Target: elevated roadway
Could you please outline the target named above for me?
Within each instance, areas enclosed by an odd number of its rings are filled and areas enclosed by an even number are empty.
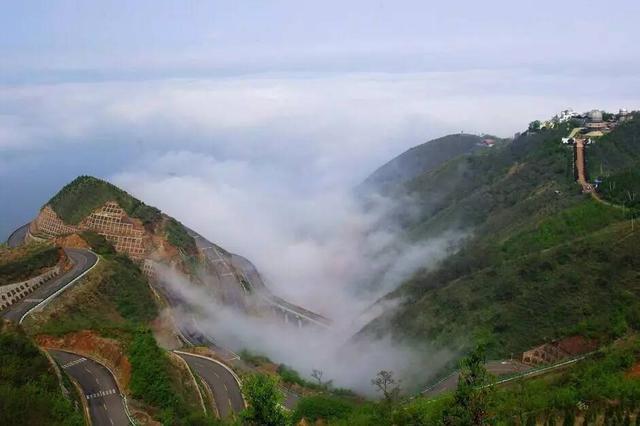
[[[248,293],[254,294],[269,305],[274,311],[283,315],[286,321],[297,321],[299,325],[303,323],[309,323],[323,327],[328,327],[332,324],[328,318],[291,303],[273,294],[266,285],[255,267],[248,259],[235,254],[223,255],[217,246],[193,230],[188,229],[189,234],[193,237],[199,250],[205,254],[207,261],[220,271],[219,275],[222,280],[225,292],[231,299],[236,306],[244,306]],[[237,276],[235,271],[239,272]]]

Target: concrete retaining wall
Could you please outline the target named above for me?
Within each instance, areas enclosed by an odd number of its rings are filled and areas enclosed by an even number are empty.
[[[59,275],[61,269],[61,265],[58,265],[37,276],[28,280],[21,282],[0,286],[0,310],[4,309],[24,298],[47,281]]]

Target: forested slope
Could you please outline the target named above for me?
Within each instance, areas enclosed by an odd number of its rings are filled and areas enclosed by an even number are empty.
[[[635,211],[602,204],[585,195],[574,181],[572,149],[559,141],[570,132],[571,123],[557,128],[525,133],[511,143],[452,159],[441,166],[404,183],[404,195],[412,197],[420,211],[406,223],[407,237],[421,242],[452,229],[466,231],[469,237],[458,252],[445,260],[434,270],[420,271],[387,298],[400,300],[400,306],[371,322],[362,332],[380,335],[390,331],[397,339],[435,343],[464,351],[478,339],[488,342],[489,357],[504,357],[552,339],[573,334],[584,334],[604,342],[640,326],[640,263],[640,238],[630,219]],[[625,160],[609,161],[609,176],[622,178],[640,152],[638,119],[621,126],[589,149],[588,158],[596,159],[613,149],[625,152]],[[625,182],[615,188],[623,194],[632,184]]]

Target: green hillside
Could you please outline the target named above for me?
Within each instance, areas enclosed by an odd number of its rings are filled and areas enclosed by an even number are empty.
[[[64,397],[52,366],[46,357],[38,348],[19,328],[8,323],[0,323],[0,424],[7,425],[19,424],[30,425],[84,425],[83,415],[80,407],[74,407],[74,401]]]
[[[54,300],[44,311],[32,314],[25,322],[25,328],[31,335],[47,335],[60,336],[89,329],[101,336],[115,339],[122,343],[132,367],[130,388],[131,396],[143,404],[145,409],[164,424],[178,425],[211,424],[212,420],[202,414],[199,401],[189,377],[185,377],[185,372],[175,366],[171,359],[157,344],[149,328],[159,312],[159,307],[146,278],[137,265],[124,255],[117,254],[113,248],[103,237],[96,234],[84,233],[83,237],[89,241],[93,250],[101,256],[100,263],[87,275],[82,284],[71,288]]]
[[[407,237],[414,240],[423,240],[451,229],[467,232],[469,236],[460,251],[446,259],[434,270],[419,272],[387,298],[398,298],[401,306],[368,324],[362,332],[381,335],[389,331],[398,339],[434,343],[465,351],[479,338],[488,344],[489,358],[505,357],[552,339],[573,334],[584,334],[604,342],[640,327],[640,237],[629,219],[634,212],[601,203],[584,194],[574,181],[572,149],[560,143],[560,138],[567,135],[571,127],[567,125],[525,134],[508,144],[450,160],[438,168],[415,178],[404,184],[404,194],[412,195],[421,213],[406,223]],[[615,148],[603,146],[612,143],[617,150],[628,152],[626,161],[608,162],[610,177],[618,177],[617,194],[602,194],[615,203],[635,182],[627,167],[640,155],[640,130],[637,119],[620,127],[590,147],[587,156],[592,159]]]
[[[129,216],[140,219],[146,224],[154,223],[160,219],[160,211],[154,207],[148,206],[131,195],[108,182],[89,176],[79,176],[60,190],[48,203],[60,218],[67,224],[77,224],[94,210],[100,207],[107,201],[117,201]]]
[[[108,201],[116,201],[130,217],[140,219],[149,231],[161,233],[171,244],[192,255],[196,250],[195,240],[187,232],[186,228],[178,221],[165,215],[157,208],[147,205],[109,182],[90,176],[79,176],[71,182],[63,187],[60,191],[49,200],[48,204],[65,223],[75,225],[82,221],[85,217]]]
[[[484,139],[478,135],[462,134],[453,134],[430,141],[412,148],[401,154],[379,168],[363,182],[362,189],[373,189],[385,191],[432,170],[450,159],[473,152],[480,149],[480,142]]]
[[[0,248],[0,285],[9,284],[26,280],[38,275],[42,273],[49,268],[53,267],[61,260],[63,253],[60,247],[42,243],[26,244],[16,249]]]
[[[624,425],[637,424],[635,420],[640,403],[640,381],[637,376],[640,347],[637,336],[630,336],[563,370],[556,371],[526,380],[514,380],[511,384],[491,386],[494,380],[481,366],[482,357],[470,356],[463,363],[462,370],[466,380],[459,382],[457,390],[434,398],[420,396],[409,398],[386,398],[379,402],[355,404],[347,400],[322,396],[303,397],[292,416],[296,421],[303,418],[309,423],[350,426],[357,425],[505,425]]]

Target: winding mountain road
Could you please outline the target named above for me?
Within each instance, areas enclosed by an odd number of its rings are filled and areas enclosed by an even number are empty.
[[[28,223],[16,229],[8,238],[7,245],[12,248],[15,248],[23,244],[25,240],[30,224]]]
[[[243,410],[245,406],[240,387],[239,381],[230,370],[229,368],[211,359],[179,351],[173,351],[186,361],[194,372],[198,374],[206,383],[212,391],[215,402],[220,418],[227,418]]]
[[[55,278],[45,283],[40,287],[33,291],[28,297],[24,298],[3,310],[0,314],[3,318],[16,322],[22,322],[26,315],[34,309],[45,304],[63,290],[66,286],[71,284],[95,265],[98,261],[98,256],[89,250],[69,248],[65,248],[65,252],[71,260],[73,264],[71,269]]]
[[[126,412],[124,399],[119,390],[116,381],[108,369],[98,362],[80,355],[70,352],[50,349],[48,351],[61,366],[79,385],[88,404],[92,426],[122,426],[129,425],[130,421]]]
[[[70,352],[51,350],[50,353],[81,386],[89,404],[92,421],[95,425],[111,425],[130,424],[122,405],[122,398],[109,371],[99,363]],[[20,322],[33,310],[47,303],[96,265],[100,258],[92,252],[84,249],[64,248],[74,265],[70,270],[45,284],[33,292],[30,296],[11,306],[1,313],[3,317],[13,321]],[[222,419],[240,412],[245,406],[238,379],[228,368],[212,360],[185,353],[178,353],[207,384],[213,393],[218,413]],[[219,345],[210,338],[203,335],[195,322],[191,328],[188,324],[178,324],[180,333],[187,344],[208,346],[221,355],[230,362],[241,362],[235,354]],[[231,263],[222,257],[213,244],[198,235],[197,241],[200,249],[204,249],[210,261],[218,263],[225,262],[225,270],[220,273],[226,287],[234,287],[241,293],[235,292],[231,297],[237,301],[244,296],[242,287],[237,284],[237,278],[232,272]],[[29,223],[19,228],[10,235],[7,242],[10,247],[16,247],[23,244],[29,228]],[[162,291],[171,308],[182,305],[182,301],[170,292]],[[297,402],[297,395],[285,391],[285,406],[292,408]],[[252,279],[259,276],[251,264],[242,257],[243,270],[251,270]],[[300,309],[300,313],[318,319],[309,311],[287,304],[289,309]],[[261,279],[259,292],[269,294]],[[239,258],[234,255],[233,262],[236,266]]]

